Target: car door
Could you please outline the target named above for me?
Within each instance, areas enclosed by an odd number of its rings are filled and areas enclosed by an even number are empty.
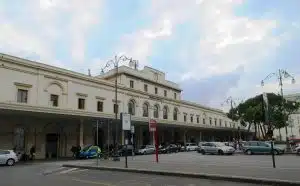
[[[5,164],[8,158],[9,152],[10,151],[6,151],[2,150],[1,152],[0,150],[0,164]]]
[[[260,151],[262,153],[270,153],[271,152],[271,148],[270,147],[267,143],[263,142],[258,142]]]

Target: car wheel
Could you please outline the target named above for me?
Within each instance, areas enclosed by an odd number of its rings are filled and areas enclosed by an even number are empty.
[[[218,155],[224,155],[224,152],[221,150],[219,150],[218,153]]]
[[[274,155],[279,155],[279,151],[277,150],[273,150]]]
[[[252,155],[252,151],[251,150],[247,150],[246,153],[248,155]]]
[[[13,159],[8,159],[6,163],[8,166],[13,166],[15,164],[15,160]]]
[[[201,150],[201,154],[204,155],[206,154],[204,150]]]

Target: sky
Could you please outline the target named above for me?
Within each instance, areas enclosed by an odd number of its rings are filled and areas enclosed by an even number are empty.
[[[90,68],[92,75],[98,75],[105,63],[116,55],[124,54],[139,61],[139,69],[146,65],[165,72],[168,80],[178,83],[183,90],[182,95],[183,99],[224,110],[228,109],[227,98],[232,97],[236,104],[240,102],[263,92],[279,92],[277,75],[279,69],[286,70],[291,76],[295,77],[296,83],[291,85],[291,78],[284,78],[284,94],[288,94],[300,92],[300,54],[299,50],[300,32],[299,0],[151,0],[63,0],[0,0],[0,52],[60,67],[87,74]],[[276,74],[266,79],[264,88],[260,86],[260,82],[272,73]]]

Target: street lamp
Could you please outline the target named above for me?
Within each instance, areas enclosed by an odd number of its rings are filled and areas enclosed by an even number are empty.
[[[282,105],[281,110],[282,108],[282,113],[284,113],[284,105],[283,88],[283,80],[286,79],[291,79],[291,83],[294,84],[295,82],[295,78],[291,75],[285,70],[281,69],[279,69],[278,72],[276,72],[269,74],[266,78],[261,81],[261,86],[264,86],[264,83],[265,81],[270,79],[275,76],[279,81],[280,91],[282,99]],[[286,139],[286,150],[289,151],[290,151],[290,148],[288,138],[288,132],[287,125],[285,125]]]
[[[118,94],[117,96],[118,90],[118,73],[119,63],[129,61],[129,66],[134,66],[135,69],[137,69],[138,63],[138,61],[128,57],[124,55],[119,56],[115,55],[114,59],[109,60],[104,67],[104,68],[101,69],[101,74],[104,74],[104,70],[111,67],[115,68],[116,73],[115,74],[115,98],[114,102],[115,122],[115,134],[114,132],[115,138],[114,137],[115,143],[115,155],[116,155],[118,148],[118,133],[117,135],[118,127],[118,122],[117,124],[118,116],[118,109],[119,111],[118,102]]]
[[[236,103],[237,100],[234,100],[231,96],[229,97],[221,104],[222,106],[226,103],[228,106],[230,103],[231,112],[232,110],[231,114],[231,118],[234,123],[233,117],[234,119],[233,106],[234,106],[238,105]],[[240,133],[240,126],[238,126],[238,139],[239,141],[241,136]],[[232,130],[234,131],[234,129]],[[234,132],[232,133],[234,134]]]

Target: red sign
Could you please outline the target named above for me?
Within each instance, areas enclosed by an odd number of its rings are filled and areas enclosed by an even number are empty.
[[[155,132],[157,127],[157,123],[156,120],[152,119],[150,119],[149,124],[149,131],[154,132]]]

